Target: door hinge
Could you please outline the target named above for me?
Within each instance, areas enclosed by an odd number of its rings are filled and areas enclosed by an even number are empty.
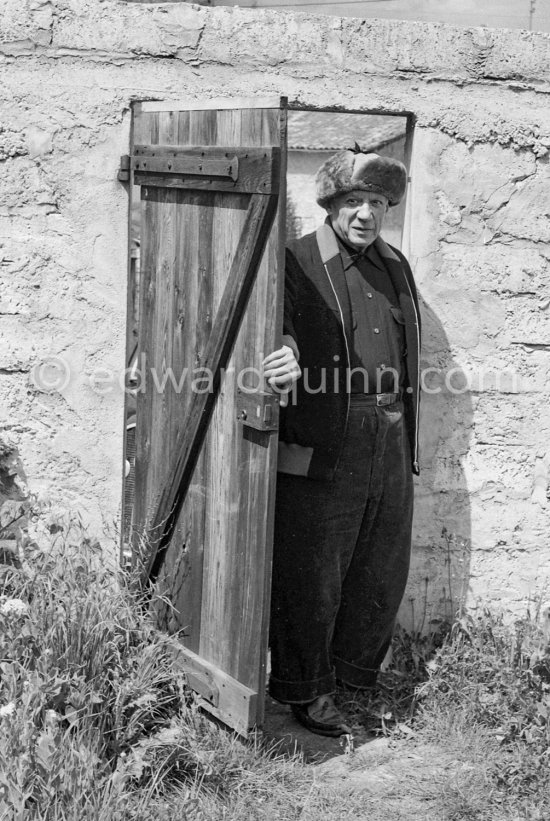
[[[129,182],[130,178],[130,155],[122,155],[120,159],[120,163],[118,172],[117,177],[120,182]]]
[[[118,179],[127,182],[131,176],[136,185],[177,188],[255,194],[278,194],[281,154],[279,147],[267,147],[263,148],[247,147],[152,145],[135,145],[131,155],[122,157]]]
[[[188,175],[196,177],[226,177],[236,182],[239,177],[239,159],[234,153],[232,157],[230,151],[223,154],[218,152],[212,156],[206,156],[206,148],[199,154],[193,154],[190,150],[188,155],[177,156],[177,153],[156,155],[153,151],[149,153],[139,153],[139,148],[136,148],[136,154],[130,159],[134,171],[142,174],[153,173],[181,175]]]

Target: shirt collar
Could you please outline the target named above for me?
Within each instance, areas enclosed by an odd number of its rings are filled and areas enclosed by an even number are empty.
[[[337,236],[337,240],[345,272],[351,267],[359,264],[363,261],[367,261],[382,271],[386,270],[383,262],[374,244],[369,245],[365,251],[358,251],[348,245]]]

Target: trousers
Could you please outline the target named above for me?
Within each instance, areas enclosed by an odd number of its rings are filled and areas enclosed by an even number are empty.
[[[413,487],[409,446],[402,402],[380,408],[352,395],[346,435],[334,480],[321,481],[280,473],[277,480],[270,632],[271,664],[269,692],[277,700],[284,703],[306,703],[334,691],[336,679],[354,687],[372,687],[390,643],[397,612],[403,596],[409,570],[413,504]]]

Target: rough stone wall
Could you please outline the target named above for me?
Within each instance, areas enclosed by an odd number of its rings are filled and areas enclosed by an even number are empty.
[[[115,179],[119,155],[128,151],[130,100],[286,95],[297,106],[414,113],[416,118],[406,250],[415,269],[424,309],[426,388],[422,407],[423,476],[418,484],[414,568],[402,618],[418,628],[437,612],[450,614],[468,590],[470,601],[493,601],[523,612],[528,599],[543,595],[549,574],[547,478],[549,454],[548,384],[550,356],[548,266],[550,244],[548,151],[550,147],[550,36],[519,31],[451,28],[442,25],[324,17],[231,8],[208,9],[176,3],[154,6],[105,0],[4,0],[0,18],[0,328],[1,340],[0,385],[5,448],[25,471],[29,490],[84,509],[95,524],[117,518],[120,500],[123,399],[120,389],[101,396],[89,382],[95,368],[123,369],[126,308],[126,192]],[[50,392],[39,391],[29,377],[32,367],[50,356],[61,356],[71,365],[68,383]],[[56,375],[50,362],[46,382]]]

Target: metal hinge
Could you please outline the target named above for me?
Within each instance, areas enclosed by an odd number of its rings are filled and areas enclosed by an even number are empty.
[[[122,182],[129,182],[130,176],[130,155],[122,155],[120,159],[120,164],[117,176],[118,180]]]
[[[278,192],[281,150],[277,147],[242,147],[159,145],[134,145],[133,154],[121,156],[117,180],[124,182],[133,181],[136,185],[217,191],[226,191],[232,193],[250,193],[273,194]]]
[[[151,173],[187,175],[195,177],[226,177],[236,182],[239,177],[239,159],[234,153],[228,152],[223,153],[217,152],[211,156],[206,155],[207,150],[212,153],[215,149],[204,149],[199,153],[190,149],[188,154],[178,157],[178,152],[158,154],[150,149],[146,152],[136,147],[136,153],[130,160],[132,167],[135,172],[146,174]]]

